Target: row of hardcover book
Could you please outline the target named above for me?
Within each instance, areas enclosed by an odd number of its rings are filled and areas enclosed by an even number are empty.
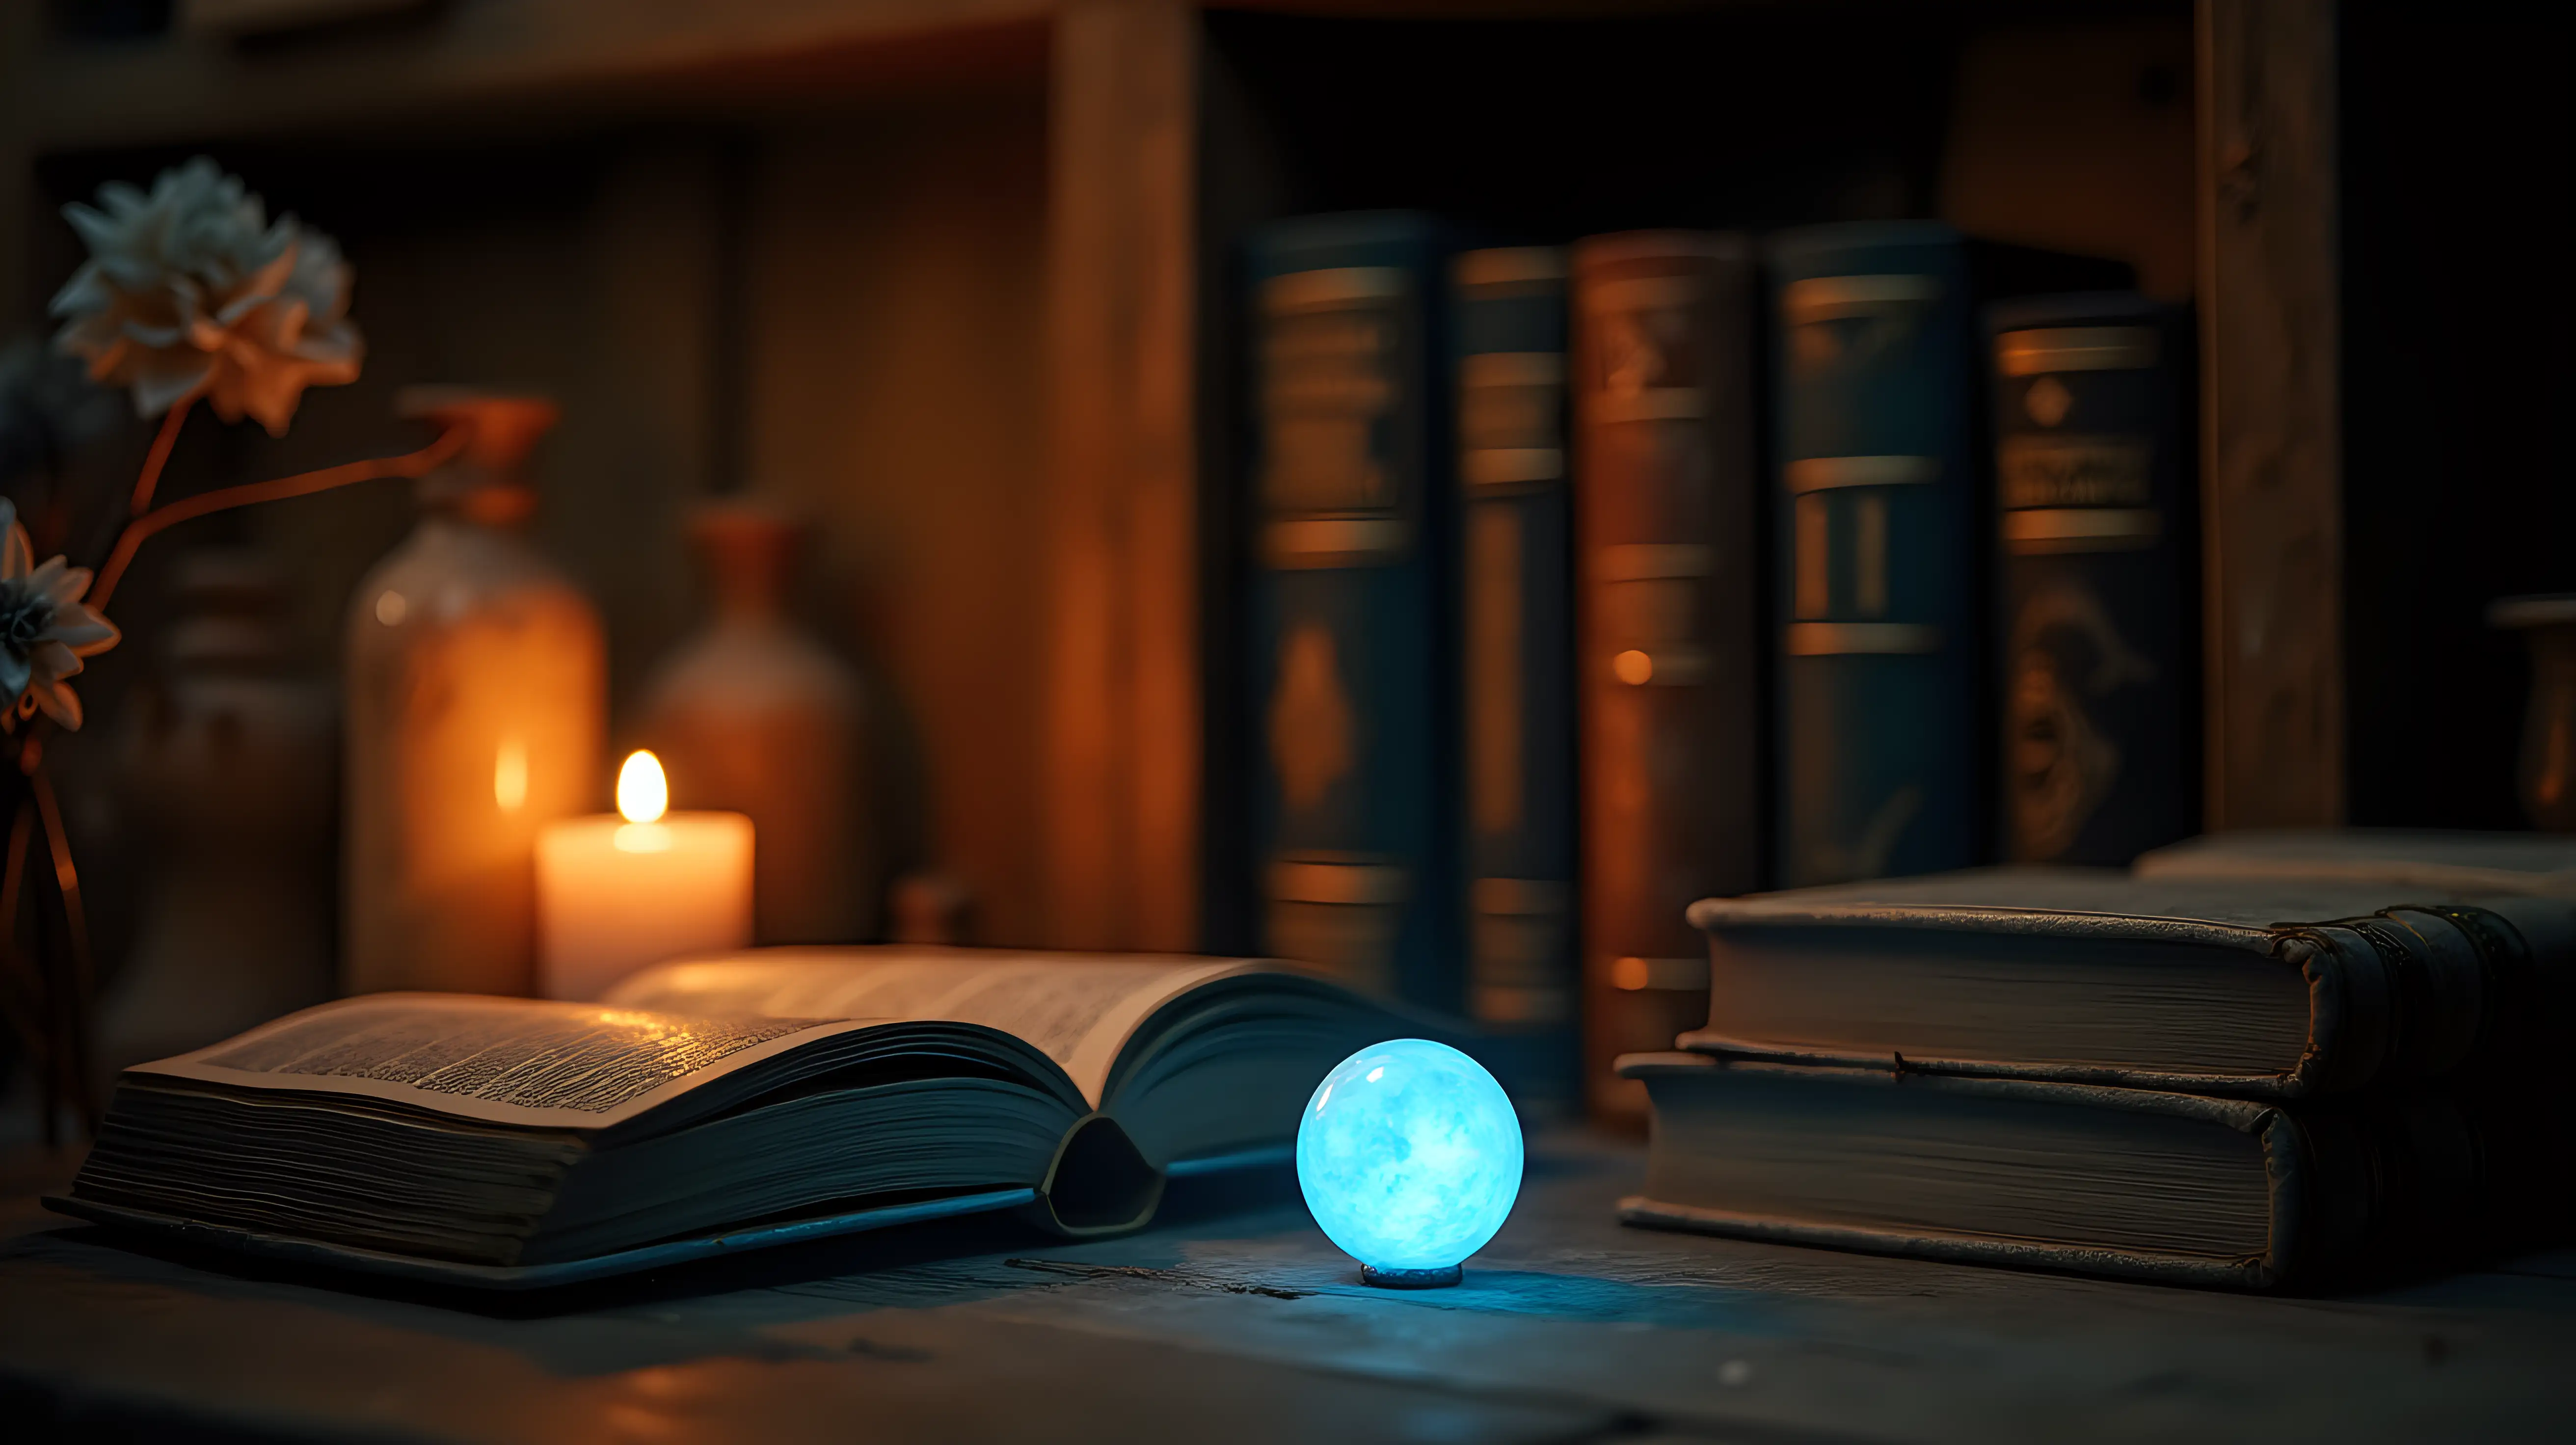
[[[1980,242],[1934,222],[1835,224],[1767,237],[1662,230],[1591,237],[1567,247],[1463,248],[1435,217],[1382,211],[1274,223],[1248,244],[1254,857],[1263,949],[1323,965],[1380,994],[1539,1034],[1584,1020],[1595,1108],[1641,1108],[1607,1060],[1666,1042],[1704,1002],[1705,966],[1684,910],[1700,898],[2017,859],[2115,863],[2189,832],[2194,788],[2186,322],[2132,292],[2125,266]]]

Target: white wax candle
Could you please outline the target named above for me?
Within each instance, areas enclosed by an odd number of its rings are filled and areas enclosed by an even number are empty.
[[[630,816],[598,815],[552,822],[539,835],[537,854],[542,988],[548,998],[592,1000],[621,978],[643,966],[675,957],[741,948],[751,939],[754,835],[748,816],[726,812],[662,813],[659,767],[648,754],[636,754],[620,778],[620,803]],[[651,788],[641,790],[630,783],[640,764],[651,769]],[[650,806],[636,806],[638,791]]]

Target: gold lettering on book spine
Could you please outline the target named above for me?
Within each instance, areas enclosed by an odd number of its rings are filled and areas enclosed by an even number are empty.
[[[2145,507],[2152,502],[2151,448],[2146,441],[2132,437],[2067,434],[2059,435],[2019,435],[2002,438],[1996,450],[2001,504],[2006,509],[2050,507]]]
[[[1349,773],[1356,759],[1356,713],[1339,673],[1337,651],[1331,632],[1311,622],[1294,628],[1281,647],[1279,675],[1268,720],[1272,759],[1287,807],[1300,812],[1319,806],[1331,786]]]

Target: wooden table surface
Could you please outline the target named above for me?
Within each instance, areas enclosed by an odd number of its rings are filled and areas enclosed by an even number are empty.
[[[1155,1229],[1114,1241],[1067,1244],[988,1220],[810,1245],[529,1300],[337,1287],[317,1276],[143,1252],[103,1231],[42,1212],[33,1198],[64,1165],[19,1163],[0,1209],[0,1423],[9,1438],[589,1441],[1521,1441],[2484,1440],[2576,1438],[2576,1251],[2531,1256],[2497,1269],[2321,1298],[2251,1297],[1752,1244],[1620,1228],[1610,1211],[1642,1172],[1642,1151],[1577,1136],[1540,1143],[1517,1213],[1456,1289],[1411,1293],[1368,1289],[1309,1223],[1284,1176],[1176,1191]]]

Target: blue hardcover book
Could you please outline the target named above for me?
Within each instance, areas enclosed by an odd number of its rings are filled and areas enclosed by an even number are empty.
[[[1449,660],[1452,518],[1441,333],[1446,261],[1437,223],[1419,214],[1390,212],[1307,217],[1265,227],[1248,245],[1254,436],[1251,476],[1255,571],[1251,604],[1256,780],[1253,820],[1263,947],[1381,996],[1455,1013],[1460,1005],[1455,674]]]
[[[1988,736],[1983,720],[1983,459],[1978,314],[1994,295],[2128,285],[2125,267],[1974,243],[1940,222],[1839,223],[1782,233],[1771,245],[1779,349],[1778,380],[1779,834],[1780,881],[1797,886],[1966,867],[1987,854]]]
[[[2011,861],[2119,865],[2192,832],[2199,789],[2193,773],[2198,667],[2192,603],[2195,556],[2183,383],[2190,337],[2179,313],[2131,292],[2061,294],[1997,303],[1987,311],[1993,394],[1998,691],[2002,728],[2004,852]]]
[[[1573,924],[1576,849],[1571,527],[1566,419],[1568,326],[1565,251],[1528,246],[1466,252],[1452,266],[1452,343],[1457,405],[1461,650],[1469,1015],[1489,1028],[1561,1034],[1570,1050],[1579,979]]]

